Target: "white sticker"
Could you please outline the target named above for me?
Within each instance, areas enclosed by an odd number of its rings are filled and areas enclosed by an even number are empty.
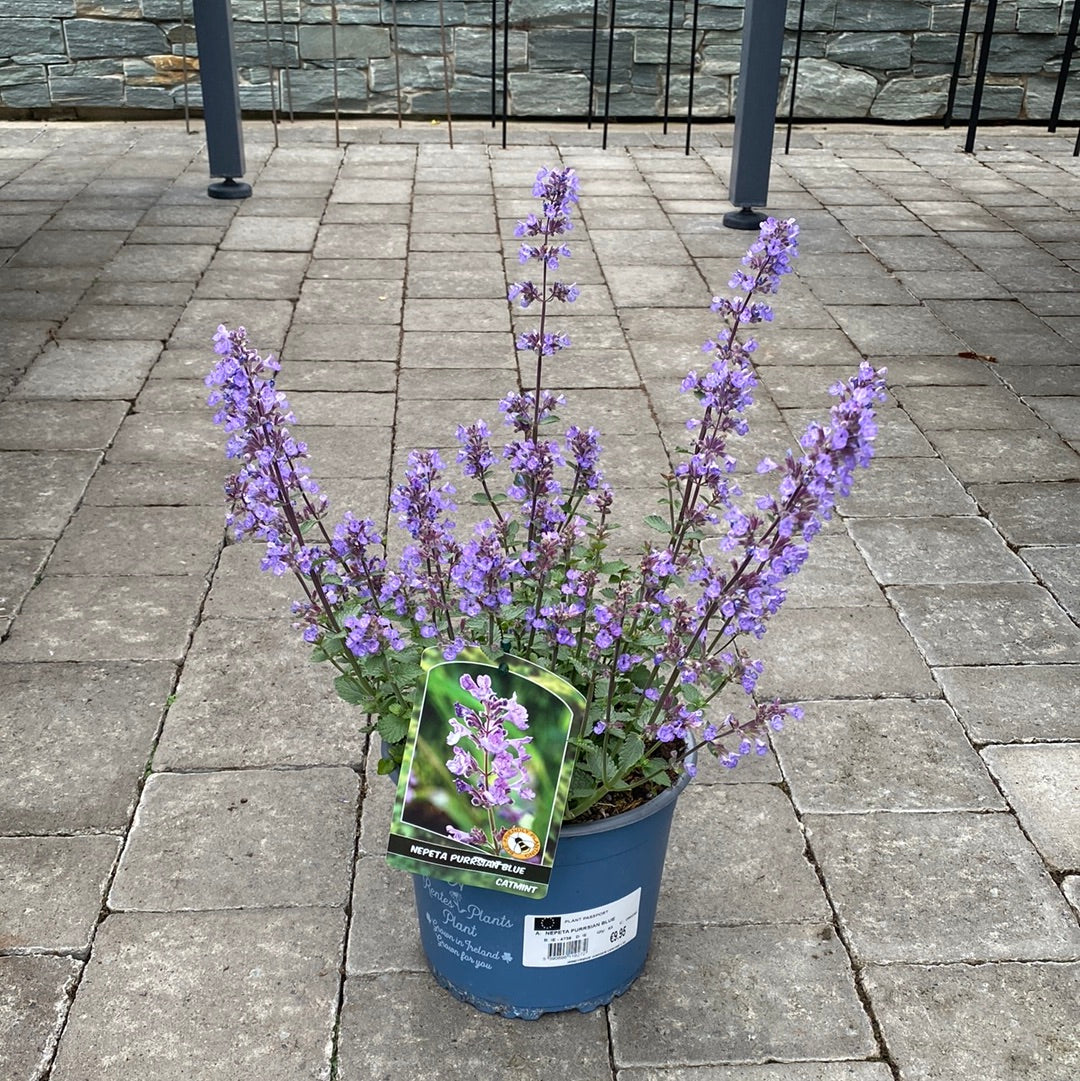
[[[524,967],[548,967],[569,965],[591,960],[612,952],[631,942],[636,937],[641,888],[605,906],[569,914],[527,915],[525,921],[522,962]]]

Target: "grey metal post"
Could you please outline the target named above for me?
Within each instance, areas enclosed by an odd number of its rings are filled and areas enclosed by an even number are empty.
[[[766,216],[752,209],[767,202],[770,168],[779,89],[780,66],[787,2],[783,0],[746,0],[744,17],[729,199],[741,209],[724,214],[723,223],[730,228],[755,229]]]
[[[208,186],[210,197],[227,199],[244,198],[251,195],[251,185],[234,179],[245,172],[245,164],[238,87],[234,54],[231,10],[229,0],[193,0],[194,15],[210,176],[225,178]]]

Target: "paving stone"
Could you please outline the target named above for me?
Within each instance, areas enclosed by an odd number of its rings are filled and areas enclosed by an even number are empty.
[[[0,956],[0,1061],[6,1062],[12,1081],[35,1081],[42,1076],[41,1066],[50,1062],[66,1017],[69,1002],[83,965],[73,958],[50,956]]]
[[[948,666],[1019,663],[1049,663],[1073,660],[1080,645],[1080,633],[1042,587],[1020,583],[894,586],[887,593],[930,664]]]
[[[320,259],[345,258],[380,258],[401,259],[405,257],[408,230],[404,224],[387,223],[383,224],[324,224],[320,226],[313,251],[314,257]]]
[[[101,910],[105,888],[120,849],[120,838],[107,835],[78,837],[0,837],[0,861],[6,869],[0,887],[0,940],[5,950],[48,951],[86,955]]]
[[[93,506],[175,507],[202,506],[224,507],[222,485],[232,465],[223,460],[216,466],[201,466],[194,463],[175,465],[167,463],[131,463],[105,462],[96,472],[85,493],[84,505]]]
[[[812,277],[810,287],[824,305],[913,305],[918,303],[911,291],[893,277],[882,273],[863,275]]]
[[[1006,546],[992,525],[984,519],[972,516],[925,518],[854,518],[849,525],[852,535],[878,581],[886,585],[900,583],[911,585],[975,582],[1029,582],[1033,580],[1026,567]]]
[[[856,371],[857,364],[842,365],[829,363],[803,367],[783,364],[779,357],[780,363],[762,364],[755,361],[755,367],[763,385],[757,396],[762,397],[764,392],[781,409],[813,408],[820,419],[825,417],[833,401],[827,390],[837,382],[848,378]],[[686,346],[687,368],[699,363],[699,352],[692,346]],[[670,372],[673,366],[670,350],[664,350],[662,358],[665,364],[665,371]],[[633,346],[634,356],[639,359],[638,346]]]
[[[332,669],[309,663],[308,650],[297,632],[283,621],[263,626],[244,620],[208,620],[199,627],[185,661],[184,672],[153,759],[155,770],[317,765],[352,765],[363,759],[365,717],[360,711],[338,700],[332,689]]]
[[[192,774],[154,773],[148,779],[108,898],[111,909],[164,911],[315,906],[342,907],[348,902],[359,785],[354,771],[342,768],[277,771],[253,770]]]
[[[294,435],[307,444],[312,474],[321,487],[324,481],[335,478],[353,478],[386,480],[389,472],[394,428],[386,427],[332,426],[302,426],[294,428]],[[375,514],[373,508],[362,513]],[[455,446],[457,441],[448,437]]]
[[[389,393],[395,391],[398,383],[397,365],[388,362],[368,361],[355,362],[323,361],[304,362],[292,359],[275,384],[292,397],[295,392],[338,392]]]
[[[906,515],[918,517],[967,515],[976,513],[976,505],[944,462],[921,458],[883,459],[871,463],[870,472],[839,507],[840,513],[846,517],[865,517],[876,518],[892,516],[902,506]]]
[[[340,1081],[359,1081],[377,1076],[384,1081],[431,1081],[447,1076],[447,1033],[454,1033],[453,1070],[464,1077],[482,1073],[492,1081],[547,1081],[553,1045],[558,1047],[560,1075],[568,1081],[607,1081],[611,1076],[605,1011],[551,1015],[534,1024],[514,1022],[500,1023],[450,996],[427,973],[395,973],[348,978],[339,1031],[338,1066]]]
[[[0,645],[0,661],[53,660],[57,661],[154,660],[179,661],[183,656],[190,627],[194,623],[206,586],[205,579],[192,575],[169,577],[68,577],[47,574],[26,598],[22,611],[7,640]]]
[[[293,909],[273,911],[118,914],[107,919],[100,929],[51,1074],[55,1081],[90,1081],[107,1075],[114,1081],[181,1075],[195,1062],[204,1081],[234,1081],[239,1076],[278,1081],[329,1075],[345,917],[338,909]]]
[[[393,972],[427,972],[427,963],[421,946],[415,918],[413,876],[391,868],[385,862],[385,842],[381,851],[363,856],[356,865],[352,897],[352,917],[347,955],[347,973],[350,977]],[[400,913],[401,919],[386,922],[382,917],[388,912]]]
[[[928,669],[894,614],[885,608],[862,607],[858,608],[811,608],[785,610],[753,653],[766,664],[759,686],[760,693],[787,701],[799,701],[803,699],[856,696],[912,697],[936,694]]]
[[[1075,1038],[1075,990],[1080,972],[1077,964],[1001,964],[984,965],[870,966],[863,976],[884,1038],[902,1077],[938,1081],[1055,1081],[1075,1075],[1080,1066],[1080,1044]]]
[[[982,755],[1016,813],[1025,832],[1051,868],[1059,872],[1080,870],[1080,801],[1075,797],[1080,788],[1080,743],[1012,746],[991,746],[984,749]]]
[[[1040,365],[1019,365],[999,364],[994,369],[1001,379],[1019,395],[1028,396],[1064,396],[1073,394],[1076,388],[1076,367],[1069,363],[1067,357],[1048,357],[1049,363]]]
[[[307,424],[322,426],[375,426],[390,427],[395,421],[395,396],[391,393],[372,393],[295,391],[289,393],[289,402],[299,420]]]
[[[10,259],[10,264],[14,266],[104,266],[120,249],[127,235],[125,230],[58,230],[54,231],[40,231],[26,241]]]
[[[203,613],[205,619],[224,618],[256,620],[291,619],[291,604],[301,596],[301,589],[293,574],[277,576],[259,569],[266,547],[256,543],[231,543],[223,549],[215,571],[211,588]]]
[[[116,401],[13,401],[0,402],[0,450],[54,451],[103,449],[111,443],[128,408],[127,403]]]
[[[1016,300],[1003,301],[987,300],[945,300],[929,299],[926,305],[973,351],[994,357],[1000,362],[1015,364],[1041,363],[1045,360],[1047,331],[1044,322]]]
[[[780,326],[767,327],[761,335],[759,348],[754,356],[755,365],[814,366],[842,366],[841,378],[846,378],[856,371],[862,358],[841,330],[786,329]],[[710,337],[709,329],[702,335],[695,334],[688,328],[684,338],[690,343]],[[822,400],[832,404],[827,395],[828,382],[820,385]],[[713,325],[711,332],[715,333],[715,317],[712,317]],[[804,401],[796,404],[803,405],[809,404]],[[633,332],[628,327],[628,336]]]
[[[809,559],[794,577],[788,579],[786,587],[789,594],[785,605],[789,608],[857,607],[863,605],[885,605],[887,601],[880,587],[868,570],[862,558],[849,537],[841,533],[822,533],[815,537],[810,547]]]
[[[1074,440],[1080,439],[1080,397],[1072,396],[1044,396],[1026,398],[1027,404],[1063,438]]]
[[[164,306],[136,305],[105,305],[95,301],[86,300],[64,321],[57,333],[60,339],[122,340],[131,339],[153,340],[158,343],[164,342],[171,334],[184,309],[181,305]]]
[[[143,412],[127,415],[118,431],[109,454],[109,461],[116,463],[146,463],[174,465],[178,463],[192,463],[203,466],[218,466],[224,459],[225,437],[213,423],[210,409],[195,411],[157,413]]]
[[[0,818],[7,833],[35,833],[116,830],[126,828],[176,670],[169,664],[71,664],[46,662],[0,665],[0,684],[5,688],[0,700]]]
[[[358,332],[356,326],[338,322],[305,323],[297,321],[291,326],[283,355],[288,359],[311,361],[393,361],[397,359],[401,336],[400,327],[387,323],[369,323],[364,325],[362,333]]]
[[[0,618],[10,618],[16,614],[24,598],[33,586],[36,579],[52,549],[52,544],[45,539],[0,541]]]
[[[317,217],[275,217],[270,221],[262,217],[237,216],[230,225],[221,243],[221,248],[225,250],[246,250],[307,252],[313,248],[318,227]]]
[[[38,357],[16,387],[12,398],[54,398],[63,399],[114,398],[133,400],[162,349],[159,341],[90,341],[65,339],[58,341]]]
[[[297,321],[319,324],[332,322],[349,327],[350,335],[363,335],[363,326],[370,324],[400,324],[402,316],[402,284],[400,280],[378,280],[339,281],[329,280],[304,282],[295,313]]]
[[[869,1022],[857,997],[846,953],[829,925],[695,927],[670,925],[657,929],[646,970],[630,993],[615,1001],[609,1011],[615,1062],[622,1067],[762,1062],[780,1060],[820,1059],[826,1056],[860,1058],[876,1053]]]
[[[1016,481],[1051,481],[1080,479],[1080,456],[1050,431],[1030,429],[1013,429],[1001,431],[972,431],[968,430],[928,431],[927,436],[962,482],[973,484]]]
[[[922,307],[867,305],[830,305],[829,311],[861,354],[872,357],[886,356],[897,349],[902,353],[954,354],[962,348],[962,344],[955,334],[929,311]]]
[[[99,280],[107,282],[130,282],[140,284],[146,282],[173,282],[179,280],[197,281],[210,263],[215,253],[215,245],[173,245],[161,246],[144,244],[127,246],[117,253],[102,270]]]
[[[104,571],[120,571],[128,575],[206,575],[216,560],[223,532],[223,515],[217,507],[127,507],[105,508],[89,506],[78,511],[58,543],[49,566],[49,574],[94,575]]]
[[[949,812],[938,814],[806,815],[809,845],[825,879],[848,944],[861,962],[917,962],[936,963],[1017,960],[1075,960],[1080,958],[1080,929],[1052,879],[1010,815]]]
[[[169,340],[171,346],[206,348],[207,371],[213,362],[212,339],[219,325],[236,327],[238,314],[242,315],[242,324],[248,331],[252,345],[264,356],[270,353],[279,354],[293,316],[293,303],[288,300],[245,300],[242,313],[237,313],[237,303],[229,299],[211,299],[191,300],[173,329]]]
[[[1006,539],[1014,546],[1068,544],[1080,543],[1080,486],[1073,483],[1035,483],[984,484],[972,486],[972,493]]]
[[[1069,657],[1063,665],[1005,665],[986,667],[945,667],[935,669],[935,675],[972,739],[977,743],[1080,739],[1080,670]]]
[[[1007,389],[999,386],[965,386],[961,387],[904,387],[896,389],[896,395],[902,407],[923,430],[936,429],[979,429],[988,431],[1004,428],[1043,428],[1039,418]]]
[[[1075,619],[1080,616],[1080,545],[1022,549],[1021,556],[1035,572],[1039,580],[1046,585],[1066,611]]]
[[[805,720],[788,724],[772,741],[796,806],[803,813],[861,813],[875,810],[924,811],[1004,809],[1003,802],[958,720],[946,704],[940,701],[873,700],[869,701],[804,701]]]
[[[474,301],[407,299],[404,306],[403,327],[405,331],[427,331],[432,327],[441,327],[442,333],[462,331],[475,332],[489,332],[506,331],[510,328],[507,308],[482,299]],[[476,364],[476,357],[471,361]]]
[[[619,1081],[891,1081],[893,1075],[885,1062],[834,1062],[821,1063],[805,1062],[766,1065],[641,1067],[619,1070]]]
[[[1080,876],[1073,875],[1065,878],[1062,886],[1065,896],[1080,917]]]
[[[194,412],[202,410],[207,405],[207,388],[201,380],[150,377],[146,382],[138,394],[134,404],[135,412],[157,413],[170,412]]]
[[[970,271],[978,268],[953,247],[936,237],[880,235],[861,235],[860,240],[880,262],[893,271],[949,270]],[[954,325],[947,319],[943,319],[947,327]]]
[[[921,299],[987,299],[1006,300],[1011,299],[1009,291],[992,276],[984,271],[936,270],[901,272],[898,276],[905,288]]]
[[[653,264],[645,266],[616,264],[608,267],[606,276],[612,299],[619,308],[664,306],[698,308],[710,300],[710,292],[695,267],[688,265]]]
[[[832,916],[826,898],[804,853],[804,840],[791,801],[777,787],[759,784],[693,785],[678,799],[657,912],[658,923],[720,924],[825,922]]]

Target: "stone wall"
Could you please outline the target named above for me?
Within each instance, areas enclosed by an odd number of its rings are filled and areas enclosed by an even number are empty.
[[[336,26],[327,0],[232,0],[243,108],[261,112],[284,105],[303,115],[333,111],[335,68],[339,107],[347,115],[394,112],[400,71],[403,111],[412,116],[438,115],[446,110],[438,0],[338,0]],[[200,102],[191,0],[4,0],[0,20],[0,115],[130,110],[175,111]],[[808,118],[922,120],[942,116],[963,4],[959,0],[807,0],[795,115]],[[512,0],[508,42],[510,115],[584,117],[589,105],[593,0]],[[690,69],[693,0],[618,0],[610,99],[612,116],[647,118],[663,110],[669,10],[675,11],[669,99],[673,116],[685,111]],[[1049,115],[1072,0],[1001,0],[982,113],[985,118],[1042,119]],[[699,0],[699,31],[694,52],[694,114],[722,118],[733,115],[744,0]],[[487,115],[491,107],[491,0],[444,0],[452,109],[458,116]],[[965,74],[971,76],[985,9],[976,4],[965,44]],[[602,111],[608,36],[602,31],[597,40],[594,109]],[[799,2],[788,0],[786,54],[793,54]],[[1080,115],[1080,69],[1066,99],[1065,118]],[[970,77],[960,86],[958,116],[966,115]],[[503,43],[500,29],[497,52],[501,71]]]

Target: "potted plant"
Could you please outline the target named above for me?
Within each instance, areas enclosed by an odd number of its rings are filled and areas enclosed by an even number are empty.
[[[737,441],[746,434],[755,380],[749,328],[773,317],[767,300],[791,269],[799,232],[794,220],[767,219],[730,283],[736,297],[713,299],[720,329],[703,348],[709,359],[681,383],[695,409],[674,468],[662,461],[657,511],[645,520],[657,536],[631,561],[611,555],[616,496],[602,476],[600,434],[585,422],[556,429],[564,399],[544,388],[544,370],[571,343],[549,320],[555,303],[573,303],[579,289],[555,278],[568,250],[579,178],[565,168],[539,171],[533,192],[541,207],[517,226],[521,262],[537,264],[537,275],[509,287],[509,300],[539,310],[539,324],[518,336],[516,347],[536,360],[532,386],[511,392],[498,404],[511,435],[499,450],[483,419],[459,424],[457,464],[484,516],[471,530],[458,530],[452,518],[460,496],[436,450],[414,450],[389,505],[408,538],[394,563],[373,520],[348,514],[331,530],[326,503],[305,466],[306,448],[288,432],[294,418],[274,381],[279,363],[256,353],[243,328],[216,332],[218,363],[206,380],[238,471],[226,483],[233,534],[265,542],[264,570],[295,574],[304,592],[293,613],[315,660],[332,666],[336,692],[367,715],[382,744],[380,773],[397,773],[431,649],[448,662],[471,658],[444,730],[445,770],[450,787],[480,814],[475,820],[446,819],[447,843],[498,851],[530,791],[530,742],[546,725],[476,671],[497,673],[507,657],[554,674],[580,694],[584,723],[569,739],[574,762],[548,893],[541,901],[428,877],[415,879],[421,936],[435,977],[458,996],[488,1011],[532,1018],[548,1010],[595,1007],[625,990],[645,965],[674,800],[695,771],[696,756],[710,752],[731,768],[747,755],[768,753],[768,734],[802,712],[795,705],[753,698],[763,665],[748,651],[785,601],[784,581],[806,561],[809,542],[871,457],[876,402],[884,398],[884,374],[864,362],[836,394],[827,424],[812,423],[783,462],[761,461],[757,473],[773,476],[772,492],[749,500],[733,478]],[[716,697],[729,685],[746,693],[743,714],[718,711]]]

